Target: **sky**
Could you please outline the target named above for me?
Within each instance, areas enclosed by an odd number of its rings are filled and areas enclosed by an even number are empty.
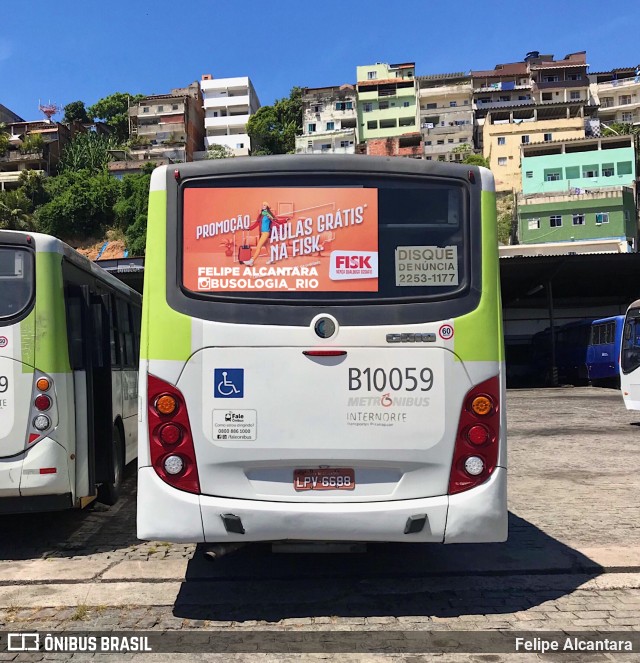
[[[572,52],[586,50],[591,72],[640,64],[637,22],[616,6],[609,12],[602,0],[539,0],[530,3],[517,0],[438,1],[434,0],[323,0],[317,3],[294,0],[118,0],[74,2],[70,0],[25,0],[4,10],[0,24],[0,103],[27,120],[41,119],[38,102],[51,102],[61,106],[80,99],[88,106],[114,92],[162,94],[200,79],[203,73],[218,78],[250,76],[263,106],[289,94],[291,86],[314,87],[355,83],[356,66],[376,63],[416,62],[416,75],[494,68],[497,63],[521,61],[527,52],[535,50],[561,58]]]

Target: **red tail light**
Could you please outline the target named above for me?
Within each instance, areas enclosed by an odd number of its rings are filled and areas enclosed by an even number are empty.
[[[184,491],[199,494],[200,490],[196,459],[189,419],[184,397],[176,387],[152,375],[148,375],[148,421],[151,461],[158,476],[169,485]],[[170,408],[157,407],[161,397],[168,401],[167,396],[175,402],[175,407],[167,414],[161,412]],[[183,467],[175,474],[175,458],[169,461],[170,473],[165,468],[165,462],[168,458],[179,456]]]
[[[456,494],[470,489],[486,481],[496,467],[499,449],[500,403],[500,389],[498,375],[472,388],[466,395],[463,402],[454,450],[449,483],[449,494]],[[466,459],[473,458],[482,460],[483,468],[479,474],[471,474],[465,467]],[[478,408],[478,397],[482,403],[490,400],[490,407]],[[477,461],[472,461],[472,465],[479,466]]]

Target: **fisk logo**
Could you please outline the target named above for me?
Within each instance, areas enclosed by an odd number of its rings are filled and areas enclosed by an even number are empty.
[[[338,255],[336,258],[336,268],[357,269],[371,269],[371,256],[353,255]]]
[[[363,279],[378,278],[378,252],[348,251],[332,251],[330,258],[330,279],[335,280]]]

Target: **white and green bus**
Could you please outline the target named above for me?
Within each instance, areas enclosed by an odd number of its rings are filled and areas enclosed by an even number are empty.
[[[0,231],[0,513],[50,511],[85,506],[97,497],[111,505],[117,499],[125,464],[137,458],[137,389],[141,303],[140,295],[56,238],[44,234]]]
[[[490,171],[481,168],[408,159],[303,155],[219,160],[161,167],[152,174],[146,254],[140,373],[141,416],[138,459],[138,534],[139,538],[219,544],[255,541],[312,541],[497,542],[507,537],[505,383],[494,184]]]

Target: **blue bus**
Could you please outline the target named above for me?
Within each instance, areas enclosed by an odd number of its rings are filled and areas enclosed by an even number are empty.
[[[591,325],[591,332],[586,352],[588,380],[592,382],[609,381],[617,382],[619,378],[619,366],[621,345],[624,323],[624,315],[620,315],[594,320]]]
[[[620,351],[625,317],[620,315],[593,320],[576,321],[557,326],[555,332],[555,363],[559,384],[583,385],[589,383],[617,383],[619,376],[619,367]],[[550,329],[548,328],[532,337],[531,361],[539,382],[551,385],[551,338]]]

